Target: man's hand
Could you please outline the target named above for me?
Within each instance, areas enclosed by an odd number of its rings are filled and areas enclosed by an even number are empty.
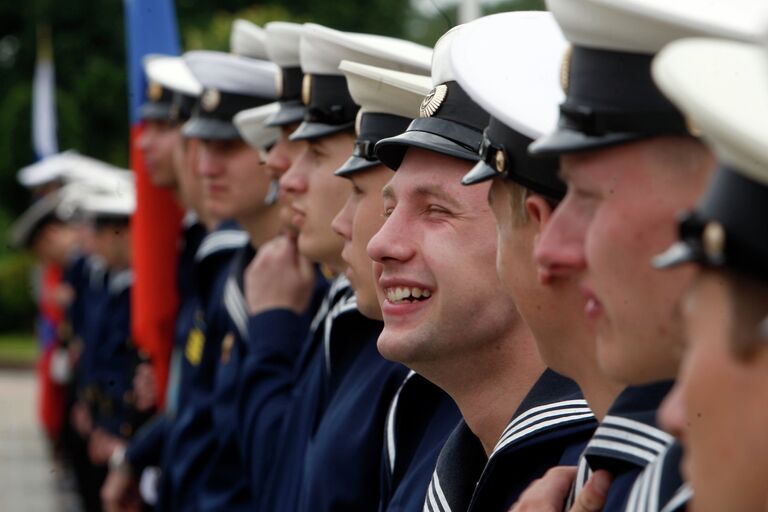
[[[154,408],[157,403],[157,390],[155,376],[151,363],[144,362],[138,365],[135,372],[133,382],[133,388],[135,399],[134,405],[137,410],[142,412],[146,412]]]
[[[532,483],[521,496],[517,503],[511,508],[509,512],[559,512],[563,510],[576,473],[576,467],[556,467],[551,469],[540,479]],[[598,512],[602,510],[611,482],[611,476],[607,471],[599,470],[593,474],[576,497],[575,502],[569,512]]]
[[[543,477],[533,482],[524,492],[509,512],[562,512],[578,468],[569,466],[551,468]]]
[[[141,501],[139,497],[137,485],[131,474],[129,472],[118,469],[111,469],[101,489],[101,498],[103,507],[106,512],[131,512],[141,510]]]
[[[249,313],[253,315],[270,309],[285,308],[300,314],[307,308],[313,291],[315,279],[314,270],[310,261],[298,253],[296,242],[285,236],[279,236],[260,247],[257,255],[247,268],[245,274],[245,292]]]
[[[582,490],[578,494],[572,507],[570,512],[600,512],[605,504],[607,494],[611,484],[611,474],[604,470],[599,470],[592,474]]]
[[[83,402],[79,401],[72,405],[70,413],[70,420],[73,427],[78,434],[84,439],[89,437],[93,429],[93,422],[87,406]]]
[[[121,438],[108,433],[98,427],[90,437],[88,445],[89,456],[93,464],[98,466],[105,465],[108,461],[114,450],[120,447],[125,447],[126,442]]]

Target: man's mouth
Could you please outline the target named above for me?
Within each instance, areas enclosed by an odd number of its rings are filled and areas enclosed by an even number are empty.
[[[393,304],[399,304],[419,302],[429,299],[433,293],[430,290],[417,287],[391,287],[385,289],[386,299]]]

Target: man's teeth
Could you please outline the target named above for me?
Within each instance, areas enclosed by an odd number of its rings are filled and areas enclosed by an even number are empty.
[[[431,297],[431,292],[428,290],[415,287],[396,287],[386,289],[387,299],[393,303],[400,303],[406,300],[412,299],[427,298]]]

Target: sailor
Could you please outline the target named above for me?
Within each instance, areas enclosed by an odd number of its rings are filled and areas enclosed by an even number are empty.
[[[261,245],[276,236],[281,228],[276,184],[267,173],[264,164],[265,153],[277,139],[278,129],[265,127],[258,135],[253,146],[246,142],[235,129],[236,136],[203,138],[199,154],[199,171],[203,179],[208,207],[217,216],[235,220],[248,236],[248,243],[234,255],[224,288],[223,303],[229,320],[230,330],[223,339],[214,385],[212,415],[216,441],[213,455],[208,462],[204,479],[201,483],[196,506],[203,510],[253,510],[253,498],[248,485],[246,462],[239,443],[240,429],[238,407],[238,388],[244,360],[245,344],[248,338],[247,309],[243,293],[243,277],[245,269]],[[261,105],[251,105],[260,112],[260,124],[276,110],[275,78],[278,67],[266,60],[263,30],[256,26],[239,24],[234,26],[233,35],[248,26],[248,32],[241,35],[240,44],[247,43],[248,56],[219,54],[207,62],[194,63],[193,72],[204,73],[213,71],[226,78],[228,83],[248,84],[248,94]],[[237,128],[233,117],[243,110],[233,111],[232,127]]]
[[[383,190],[385,223],[368,245],[368,254],[372,257],[385,326],[377,344],[384,357],[402,362],[444,390],[454,399],[463,417],[441,451],[424,503],[424,510],[506,510],[529,482],[560,461],[572,445],[584,440],[583,427],[594,420],[574,383],[546,369],[537,353],[532,334],[517,311],[514,301],[501,287],[496,272],[496,226],[487,202],[488,184],[464,188],[460,180],[478,160],[483,130],[488,124],[490,115],[471,99],[456,81],[450,49],[463,28],[454,29],[444,35],[435,47],[431,74],[433,89],[422,101],[419,115],[402,134],[377,142],[375,155],[396,173]]]
[[[673,438],[656,425],[656,411],[678,371],[682,341],[682,325],[678,300],[691,280],[688,272],[655,273],[648,265],[650,258],[669,244],[674,234],[674,218],[679,210],[693,206],[707,184],[713,165],[712,153],[693,135],[680,111],[663,96],[651,79],[650,64],[654,54],[673,39],[714,29],[708,24],[683,22],[661,10],[662,1],[610,2],[599,0],[568,1],[552,0],[547,4],[571,45],[563,60],[561,83],[566,95],[560,109],[557,129],[541,137],[529,149],[534,155],[560,158],[560,167],[569,191],[545,228],[534,253],[542,273],[555,273],[578,281],[586,300],[584,314],[596,331],[596,355],[602,373],[626,387],[613,402],[584,453],[573,490],[579,491],[590,471],[597,471],[595,483],[583,496],[597,495],[605,501],[605,510],[625,510],[630,490],[645,467],[663,455],[673,444]],[[557,507],[558,493],[546,493]],[[617,26],[633,30],[615,30]]]
[[[654,79],[667,96],[683,111],[718,157],[718,166],[702,200],[678,222],[678,240],[654,261],[656,268],[693,267],[696,275],[685,297],[686,347],[678,383],[660,410],[660,422],[684,444],[686,476],[694,492],[691,506],[698,510],[762,510],[768,497],[762,478],[768,466],[768,454],[762,434],[768,424],[763,403],[766,387],[766,301],[768,285],[765,209],[768,196],[768,129],[768,63],[764,44],[759,45],[712,39],[691,39],[673,43],[659,53],[653,64]],[[664,486],[656,477],[649,484]]]
[[[269,103],[274,99],[274,93],[263,95],[267,76],[273,82],[273,68],[271,64],[244,57],[218,52],[198,51],[185,54],[185,62],[203,90],[182,130],[184,136],[195,141],[195,167],[203,178],[203,208],[209,218],[217,219],[221,222],[201,243],[196,256],[200,304],[194,327],[187,340],[185,356],[191,367],[191,388],[166,440],[163,456],[160,508],[164,510],[173,510],[195,506],[211,496],[205,486],[212,462],[222,442],[231,431],[217,431],[213,413],[216,404],[217,374],[223,354],[230,351],[236,332],[224,303],[226,284],[234,252],[247,244],[248,236],[230,219],[226,195],[242,191],[219,186],[202,171],[202,166],[213,167],[212,176],[219,168],[211,164],[211,151],[231,145],[235,148],[243,142],[232,121],[233,116],[241,110]],[[248,493],[242,484],[233,479],[221,498],[237,500]],[[251,75],[263,78],[255,81]]]
[[[172,186],[181,205],[188,209],[183,221],[177,271],[177,287],[179,302],[176,320],[173,352],[171,358],[165,410],[138,432],[129,445],[121,447],[110,459],[110,472],[101,494],[106,507],[113,507],[136,495],[130,492],[132,484],[138,483],[147,467],[159,468],[167,426],[176,416],[194,372],[183,368],[189,364],[183,356],[189,334],[195,327],[195,317],[200,303],[195,282],[195,255],[209,228],[215,227],[202,208],[199,188],[193,167],[188,157],[194,153],[194,142],[181,136],[181,127],[191,114],[191,106],[203,88],[193,76],[181,57],[157,56],[145,61],[145,71],[150,83],[170,92],[170,105],[159,138],[168,137],[169,144],[155,144],[152,138],[146,139],[142,146],[146,162],[162,162],[170,166],[174,177]],[[148,404],[152,390],[151,367],[141,364],[136,376],[137,400]],[[143,489],[154,489],[149,476],[157,473],[155,468],[145,476]],[[144,492],[144,499],[153,505],[156,500],[156,492]]]
[[[418,113],[422,98],[432,89],[430,76],[415,75],[343,60],[339,68],[346,76],[348,88],[353,99],[360,107],[356,128],[356,140],[352,156],[336,171],[335,175],[351,181],[354,189],[331,226],[345,240],[342,255],[346,265],[345,272],[354,289],[358,308],[363,315],[378,320],[382,319],[381,308],[371,269],[372,263],[365,250],[371,237],[383,224],[381,190],[391,177],[391,171],[375,157],[374,148],[377,141],[401,133]],[[380,471],[381,479],[379,510],[421,510],[426,492],[440,449],[460,418],[456,405],[444,391],[414,372],[410,372],[401,384],[387,412],[384,449]],[[363,460],[354,465],[353,473],[363,481],[375,482],[370,462],[380,455],[368,453]],[[378,445],[368,439],[366,446],[349,447],[358,450],[372,450]],[[374,362],[381,357],[371,342],[369,359]],[[370,502],[358,502],[368,509],[373,510],[374,504]]]
[[[306,309],[314,282],[304,259],[297,259],[291,242],[285,236],[262,248],[248,272],[246,298],[249,305],[251,333],[249,350],[255,355],[251,374],[271,373],[270,385],[252,386],[250,408],[242,412],[247,418],[253,458],[251,485],[261,510],[332,509],[336,500],[350,500],[340,481],[319,495],[332,472],[314,463],[315,457],[332,455],[328,441],[335,439],[331,424],[323,424],[325,407],[338,407],[339,413],[333,419],[340,425],[356,425],[345,432],[356,431],[359,418],[369,415],[375,428],[377,414],[388,405],[405,373],[403,367],[386,374],[378,386],[376,398],[367,403],[368,410],[352,408],[356,379],[346,380],[355,359],[379,326],[358,313],[354,296],[344,276],[336,277],[307,337],[289,336],[291,344],[269,332],[265,324],[274,314],[297,315]],[[331,222],[350,190],[348,182],[332,175],[351,154],[354,122],[358,108],[350,97],[343,74],[337,68],[344,58],[416,71],[428,69],[430,49],[412,43],[380,36],[344,33],[309,23],[302,28],[300,55],[304,79],[303,98],[306,109],[304,120],[289,138],[307,141],[302,152],[280,179],[281,192],[290,203],[298,253],[309,261],[323,265],[331,276],[343,267],[341,239],[331,230]],[[363,493],[364,498],[375,507],[379,499]],[[359,433],[370,439],[368,427]],[[304,292],[284,293],[286,287]],[[378,461],[371,461],[378,476]],[[278,269],[280,262],[289,268]],[[383,418],[379,434],[383,436]],[[336,460],[333,465],[348,463]]]

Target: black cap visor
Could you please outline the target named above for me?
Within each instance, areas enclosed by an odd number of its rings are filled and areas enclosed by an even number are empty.
[[[484,161],[480,161],[462,178],[461,183],[466,186],[478,184],[500,176],[498,172]]]
[[[232,122],[221,119],[206,117],[193,117],[182,126],[182,135],[187,138],[191,138],[215,140],[233,140],[242,138],[238,130]]]
[[[301,122],[303,120],[305,113],[305,108],[300,100],[292,100],[290,101],[281,101],[279,104],[279,110],[266,119],[265,125],[272,127],[280,127]]]
[[[172,108],[171,103],[148,102],[140,106],[140,118],[145,121],[173,121]]]
[[[341,177],[347,177],[358,172],[370,169],[381,164],[381,162],[377,160],[371,160],[358,156],[352,155],[335,173],[335,175]]]
[[[292,141],[316,139],[340,133],[354,130],[354,120],[341,124],[327,124],[318,122],[306,121],[302,122],[297,128],[288,138]]]

